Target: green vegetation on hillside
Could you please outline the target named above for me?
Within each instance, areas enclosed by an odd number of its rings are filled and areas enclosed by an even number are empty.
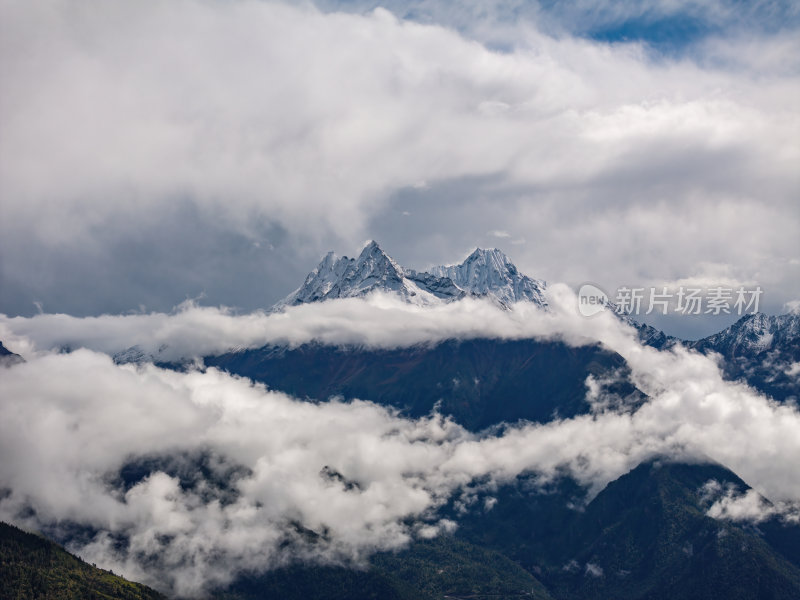
[[[448,535],[433,540],[416,542],[406,549],[395,553],[381,553],[373,557],[370,565],[362,570],[339,567],[297,566],[277,570],[258,576],[240,577],[234,585],[214,596],[218,600],[253,600],[265,598],[278,598],[285,600],[438,600],[445,598],[470,598],[474,600],[553,600],[535,577],[507,558],[496,552],[478,547]]]
[[[396,553],[385,553],[375,556],[372,562],[375,568],[411,584],[422,593],[433,598],[464,598],[504,600],[523,598],[545,600],[551,598],[544,587],[533,575],[505,556],[495,551],[479,547],[448,535],[429,541],[416,542],[409,549]]]
[[[162,595],[142,585],[130,582],[109,572],[92,566],[70,554],[54,543],[43,538],[23,531],[13,526],[0,522],[0,600],[28,600],[35,599],[58,600],[105,600],[109,599],[132,600],[164,599]]]

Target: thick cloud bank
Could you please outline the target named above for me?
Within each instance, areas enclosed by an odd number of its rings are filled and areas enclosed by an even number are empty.
[[[467,299],[459,302],[428,308],[413,306],[390,294],[375,294],[365,299],[348,299],[290,307],[280,313],[257,312],[244,315],[236,315],[224,309],[183,304],[171,314],[158,313],[78,318],[61,314],[42,314],[30,318],[0,316],[0,337],[8,347],[20,353],[81,347],[113,354],[134,346],[160,360],[178,360],[228,351],[233,348],[256,347],[272,343],[295,345],[315,341],[332,344],[349,344],[373,347],[399,347],[454,338],[494,337],[515,338],[551,335],[570,335],[576,340],[595,341],[601,328],[610,321],[582,322],[569,312],[568,303],[575,298],[565,286],[556,286],[550,293],[561,299],[565,314],[557,312],[546,313],[527,303],[519,303],[510,310],[501,310],[490,301]],[[595,330],[582,333],[582,329],[588,326]]]
[[[55,338],[43,338],[48,318],[73,324],[72,335],[95,331],[94,345],[116,344],[151,320],[158,325],[141,332],[175,332],[157,341],[173,343],[208,317],[219,328],[200,331],[194,341],[213,338],[213,331],[230,331],[227,342],[244,343],[242,332],[253,328],[251,343],[263,343],[264,332],[299,343],[316,335],[327,342],[416,343],[460,335],[557,336],[574,344],[598,339],[627,359],[633,381],[650,399],[634,413],[611,410],[594,382],[586,382],[594,413],[566,420],[507,428],[501,433],[478,436],[436,415],[412,421],[366,401],[303,402],[214,370],[181,373],[145,366],[115,365],[108,355],[84,348],[64,355],[38,350],[27,353],[28,362],[2,370],[3,401],[0,407],[0,518],[31,527],[52,528],[72,523],[83,527],[72,548],[88,559],[169,591],[190,595],[229,580],[239,569],[264,569],[298,558],[332,562],[357,562],[377,550],[401,547],[414,537],[428,537],[455,525],[436,516],[436,508],[471,485],[508,481],[527,471],[544,481],[567,472],[595,492],[648,457],[665,456],[684,461],[720,461],[777,504],[800,501],[800,414],[794,407],[778,405],[743,385],[724,381],[713,360],[679,348],[667,353],[638,345],[632,333],[612,318],[578,318],[569,290],[557,287],[550,314],[505,311],[475,301],[423,310],[400,306],[384,297],[307,306],[279,315],[234,316],[194,307],[172,316],[105,317],[87,322],[47,315],[24,321],[5,320],[3,327],[16,329],[16,342],[47,347]],[[714,516],[732,519],[735,498],[720,497]],[[257,327],[274,319],[284,328]],[[134,476],[146,464],[149,477]]]
[[[576,296],[566,285],[550,285],[546,293],[552,310],[544,312],[531,303],[517,303],[506,311],[486,299],[469,299],[433,307],[421,307],[408,304],[392,294],[375,293],[364,299],[354,298],[288,307],[281,313],[256,312],[238,315],[223,308],[205,307],[186,302],[171,313],[116,315],[80,318],[62,314],[42,314],[29,318],[0,315],[0,339],[12,350],[25,356],[34,352],[85,348],[113,355],[134,346],[147,355],[162,361],[177,361],[226,352],[232,349],[258,347],[269,344],[297,345],[314,341],[335,345],[359,345],[376,348],[404,347],[422,343],[435,343],[446,339],[559,337],[573,344],[592,343],[601,340],[613,347],[624,345],[624,339],[633,338],[633,330],[623,327],[608,313],[589,320],[578,316]]]

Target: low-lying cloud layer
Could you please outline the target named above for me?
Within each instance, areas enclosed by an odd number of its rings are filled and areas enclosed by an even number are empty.
[[[29,318],[0,315],[0,337],[9,348],[25,355],[30,352],[85,348],[111,354],[123,351],[133,346],[159,360],[184,360],[241,348],[258,347],[269,344],[288,344],[293,346],[314,341],[336,345],[360,345],[377,348],[402,347],[454,338],[514,338],[556,336],[569,336],[571,343],[591,343],[609,336],[632,335],[632,331],[619,328],[610,314],[589,321],[577,315],[577,299],[566,285],[553,285],[546,294],[557,304],[548,313],[529,303],[517,303],[508,310],[502,310],[489,299],[471,299],[425,308],[412,305],[391,294],[377,292],[364,299],[356,298],[287,307],[283,312],[236,314],[223,308],[205,307],[189,302],[177,307],[173,313],[114,315],[81,318],[63,314],[41,314]]]
[[[31,527],[52,528],[68,523],[83,525],[91,535],[74,539],[73,549],[86,558],[163,589],[189,595],[229,580],[239,569],[265,569],[299,558],[331,562],[358,562],[376,550],[400,548],[412,538],[430,536],[455,525],[437,516],[436,509],[476,481],[501,483],[531,472],[543,482],[567,472],[594,493],[647,458],[661,456],[688,461],[717,460],[776,503],[800,501],[800,414],[793,406],[779,405],[741,384],[724,381],[714,360],[680,349],[664,353],[637,344],[633,332],[610,316],[584,320],[576,314],[574,294],[556,285],[549,314],[521,307],[507,312],[486,303],[468,301],[445,307],[416,309],[382,296],[299,307],[278,315],[230,315],[193,306],[175,315],[144,315],[81,320],[55,315],[3,321],[4,334],[14,330],[18,346],[28,335],[28,362],[2,370],[4,402],[0,406],[0,489],[0,518]],[[631,367],[631,379],[650,399],[633,413],[607,409],[594,384],[588,385],[595,412],[571,419],[511,427],[498,434],[476,435],[435,414],[415,421],[363,400],[304,402],[215,370],[174,372],[151,366],[117,365],[104,353],[156,334],[156,344],[173,344],[193,329],[200,348],[213,348],[212,337],[226,331],[225,344],[257,344],[282,339],[299,343],[315,338],[327,343],[408,344],[459,336],[556,337],[575,344],[597,339],[623,356]],[[43,350],[70,337],[96,349],[59,354]],[[149,464],[150,477],[131,477],[127,466]],[[61,338],[45,335],[58,327]]]

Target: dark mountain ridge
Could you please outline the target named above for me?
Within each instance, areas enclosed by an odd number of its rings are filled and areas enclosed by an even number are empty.
[[[800,564],[797,551],[800,547],[800,526],[774,518],[757,526],[714,519],[706,514],[714,499],[707,496],[705,485],[710,481],[744,492],[750,487],[728,469],[716,464],[682,464],[656,458],[643,463],[610,484],[588,503],[581,506],[581,489],[566,478],[543,490],[530,489],[523,478],[495,493],[497,501],[489,512],[468,514],[461,519],[457,535],[479,545],[500,551],[538,575],[554,597],[579,600],[611,598],[627,599],[774,598],[795,598],[800,594]]]
[[[408,417],[428,415],[434,408],[474,431],[504,422],[511,423],[521,420],[544,422],[590,412],[591,407],[586,400],[586,378],[616,380],[606,391],[617,395],[621,403],[633,408],[645,398],[627,379],[627,368],[622,357],[597,345],[573,347],[563,343],[532,340],[499,340],[475,339],[387,350],[361,349],[308,344],[293,349],[273,346],[205,358],[205,364],[267,384],[271,388],[302,398],[325,400],[333,396],[369,400],[399,409]]]

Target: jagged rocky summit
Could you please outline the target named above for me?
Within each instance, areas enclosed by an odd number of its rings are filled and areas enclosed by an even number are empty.
[[[382,250],[376,241],[370,241],[357,258],[339,257],[330,251],[308,276],[300,287],[276,305],[275,309],[307,303],[339,298],[362,297],[377,290],[398,294],[405,301],[420,305],[429,305],[457,300],[466,296],[491,298],[505,306],[520,301],[529,301],[541,306],[547,306],[544,296],[545,282],[523,275],[502,251],[495,249],[477,249],[460,264],[434,267],[425,273],[402,267]]]

